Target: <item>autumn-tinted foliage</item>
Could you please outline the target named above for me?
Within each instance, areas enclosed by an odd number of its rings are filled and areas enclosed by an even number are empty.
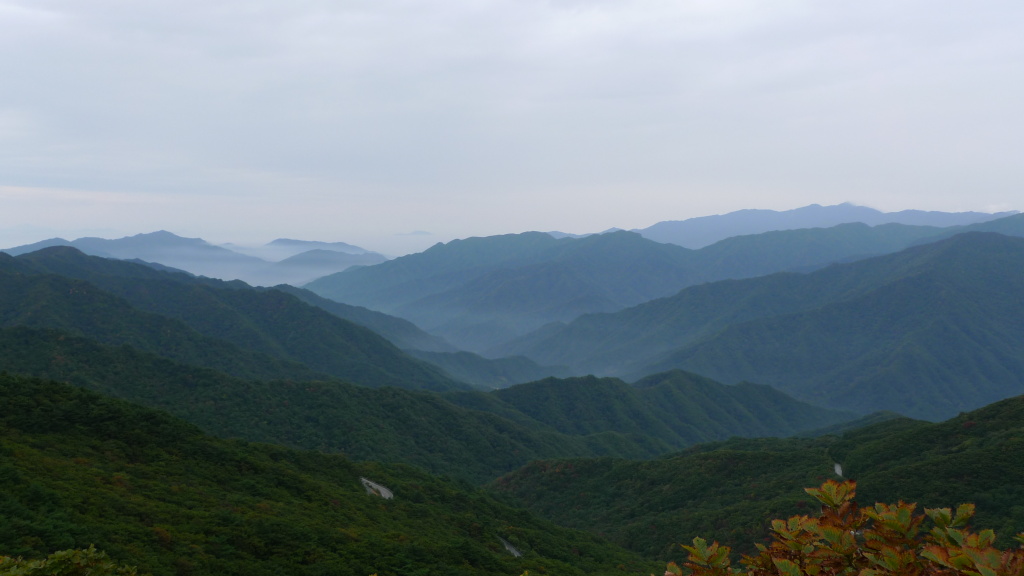
[[[857,574],[861,576],[1019,576],[1024,573],[1024,547],[1003,551],[993,547],[996,537],[992,529],[973,534],[967,526],[974,513],[973,504],[963,504],[953,511],[949,508],[924,509],[924,514],[916,513],[917,504],[901,502],[894,504],[876,503],[873,507],[861,508],[853,500],[857,483],[850,481],[840,483],[830,480],[818,488],[805,490],[822,504],[820,517],[799,516],[772,521],[772,541],[770,545],[757,544],[758,554],[742,557],[743,568],[732,568],[729,547],[695,538],[692,546],[682,546],[690,554],[684,565],[695,576],[832,576]],[[674,563],[669,563],[666,576],[683,574],[683,569]],[[1024,532],[1015,538],[1024,546]]]

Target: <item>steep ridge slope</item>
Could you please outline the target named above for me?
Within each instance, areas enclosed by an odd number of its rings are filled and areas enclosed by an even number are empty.
[[[515,266],[529,261],[533,254],[553,246],[558,242],[547,234],[536,232],[464,239],[436,245],[423,252],[405,256],[377,265],[350,270],[324,277],[308,284],[304,287],[326,298],[390,313],[397,307],[427,295],[450,289],[491,270]]]
[[[777,386],[807,400],[866,411],[889,409],[936,419],[1013,394],[1021,384],[1009,374],[1019,362],[1021,341],[1018,319],[1022,313],[1015,297],[1022,279],[1022,240],[994,234],[971,233],[889,255],[831,267],[808,274],[779,274],[746,280],[724,281],[687,288],[674,296],[649,302],[617,313],[585,316],[563,327],[550,327],[501,350],[528,356],[541,363],[563,363],[578,371],[637,377],[681,367],[727,382],[749,380]],[[911,377],[901,362],[915,362],[920,371]],[[837,390],[852,386],[845,397]],[[920,386],[938,386],[930,393]],[[886,372],[892,377],[883,385]]]
[[[292,295],[306,303],[323,309],[338,317],[366,327],[387,339],[402,350],[419,350],[429,352],[456,352],[457,348],[438,336],[427,333],[411,322],[402,318],[374,311],[364,307],[349,305],[322,297],[308,290],[287,285],[280,285],[273,288]]]
[[[535,257],[535,263],[488,272],[457,287],[426,296],[396,308],[395,312],[469,350],[478,352],[554,321],[568,321],[584,313],[615,310],[676,292],[680,287],[703,280],[694,265],[692,252],[675,246],[653,243],[629,232],[616,232],[579,239],[566,239]]]
[[[1024,312],[1019,295],[1024,293],[1024,240],[993,234],[972,233],[906,251],[902,257],[917,260],[918,267],[908,266],[905,274],[871,290],[806,311],[734,324],[703,341],[673,353],[639,371],[659,371],[673,366],[692,370],[729,383],[752,378],[817,404],[863,411],[892,410],[915,417],[938,420],[1024,391]]]
[[[348,322],[278,291],[253,289],[240,282],[229,283],[207,279],[195,279],[183,274],[170,274],[133,263],[87,256],[72,248],[54,247],[20,256],[16,260],[58,283],[87,282],[92,288],[80,297],[98,297],[97,292],[104,292],[123,302],[123,306],[185,324],[193,331],[249,351],[304,365],[315,372],[349,380],[363,385],[437,389],[466,388],[435,367],[406,355],[389,342],[364,327]],[[90,314],[89,307],[79,306],[79,321],[86,321]],[[31,325],[64,329],[72,327],[50,322]],[[11,300],[8,293],[8,305],[16,308],[24,305],[23,300]],[[31,275],[21,279],[9,275],[10,282],[35,281]],[[109,314],[97,308],[91,315],[95,318]],[[31,299],[38,296],[26,291],[22,297]],[[46,313],[58,323],[53,309]],[[160,354],[157,347],[144,348]],[[129,313],[124,320],[138,316]]]
[[[396,351],[385,339],[397,346],[451,352],[457,350],[441,338],[428,334],[403,319],[321,298],[311,292],[285,285],[274,289],[253,289],[240,282],[230,282],[167,273],[129,262],[84,256],[72,249],[52,248],[21,256],[17,259],[39,270],[84,279],[129,301],[135,307],[179,319],[204,334],[235,343],[244,348],[303,363],[321,372],[371,386],[388,385],[442,390],[458,387],[449,374],[459,373],[453,379],[489,389],[538,379],[551,375],[563,375],[564,371],[544,368],[527,359],[491,360],[476,356],[441,354],[413,354]],[[296,302],[281,292],[294,296],[309,306]]]
[[[25,326],[35,328],[51,328],[86,337],[108,345],[128,345],[174,360],[215,369],[241,377],[262,379],[269,378],[319,379],[327,376],[298,363],[283,360],[241,348],[233,344],[201,334],[180,321],[138,310],[122,299],[100,290],[88,282],[46,274],[23,275],[0,272],[0,327]]]
[[[317,280],[305,287],[325,297],[399,315],[467,350],[477,352],[554,320],[568,320],[584,312],[617,309],[676,291],[682,285],[699,280],[693,277],[690,250],[648,241],[633,233],[619,232],[578,239],[556,239],[540,232],[457,241],[380,265],[344,272]]]
[[[1024,214],[982,224],[951,228],[942,228],[893,224],[871,227],[864,224],[846,224],[830,228],[782,231],[728,239],[696,251],[652,242],[627,231],[555,240],[538,233],[469,239],[442,245],[377,266],[347,271],[320,279],[306,286],[321,296],[402,316],[466,349],[492,356],[513,355],[519,353],[504,344],[534,329],[553,322],[567,322],[583,314],[614,311],[705,282],[752,277],[782,271],[808,271],[834,263],[898,251],[912,245],[980,227],[995,227],[1004,232],[1024,236]]]
[[[523,356],[488,358],[472,353],[459,350],[440,337],[427,333],[407,320],[357,306],[348,305],[321,297],[310,291],[286,285],[281,285],[273,288],[293,295],[306,303],[323,309],[339,317],[369,328],[384,337],[411,356],[428,362],[440,368],[456,379],[483,389],[491,389],[538,380],[549,376],[560,377],[568,376],[570,372],[565,366],[542,366]]]
[[[834,266],[810,274],[780,273],[750,279],[726,280],[689,287],[672,296],[655,300],[611,314],[595,314],[582,317],[564,327],[551,326],[502,348],[503,352],[522,354],[542,362],[562,362],[578,370],[617,374],[628,373],[631,366],[639,365],[665,351],[681,347],[736,323],[812,309],[871,290],[903,276],[915,267],[914,256],[893,256]],[[803,231],[778,233],[789,236]]]
[[[678,290],[681,285],[694,282],[690,250],[648,241],[634,234],[622,232],[577,239],[555,239],[546,234],[536,233],[470,239],[437,245],[424,252],[323,278],[304,286],[319,295],[352,304],[363,305],[407,319],[469,351],[476,352],[556,319],[567,320],[585,312],[611,310]]]

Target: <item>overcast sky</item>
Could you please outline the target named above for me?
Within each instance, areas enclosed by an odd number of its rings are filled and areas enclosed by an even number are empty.
[[[1024,4],[1018,0],[859,0],[669,0],[663,1],[403,0],[0,0],[0,247],[56,236],[120,236],[163,229],[216,242],[265,242],[277,237],[344,241],[396,254],[457,237],[537,230],[588,232],[753,208],[783,209],[848,201],[889,211],[909,208],[990,211],[1024,208]]]

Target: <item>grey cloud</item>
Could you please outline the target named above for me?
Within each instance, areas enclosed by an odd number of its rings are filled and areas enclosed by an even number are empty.
[[[358,227],[370,219],[394,233],[423,226],[457,235],[534,228],[583,231],[646,226],[655,221],[747,207],[786,207],[851,200],[884,208],[976,209],[1004,204],[1019,195],[1022,117],[1016,112],[1024,90],[1021,74],[1024,7],[1010,1],[953,2],[669,1],[354,1],[346,2],[35,0],[0,3],[0,175],[0,185],[122,191],[140,195],[186,193],[222,202],[243,198],[254,214],[286,195],[319,207],[336,198],[335,224]]]

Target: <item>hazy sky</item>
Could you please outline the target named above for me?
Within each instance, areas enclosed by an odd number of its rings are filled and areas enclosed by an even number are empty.
[[[614,226],[628,228],[745,208],[785,208],[850,201],[889,211],[907,208],[992,211],[1024,208],[1024,7],[1020,0],[860,0],[543,1],[531,0],[289,0],[0,0],[0,247],[55,236],[119,236],[162,229],[215,241],[264,242],[277,237],[345,241],[396,254],[455,237],[535,230],[596,231]]]

